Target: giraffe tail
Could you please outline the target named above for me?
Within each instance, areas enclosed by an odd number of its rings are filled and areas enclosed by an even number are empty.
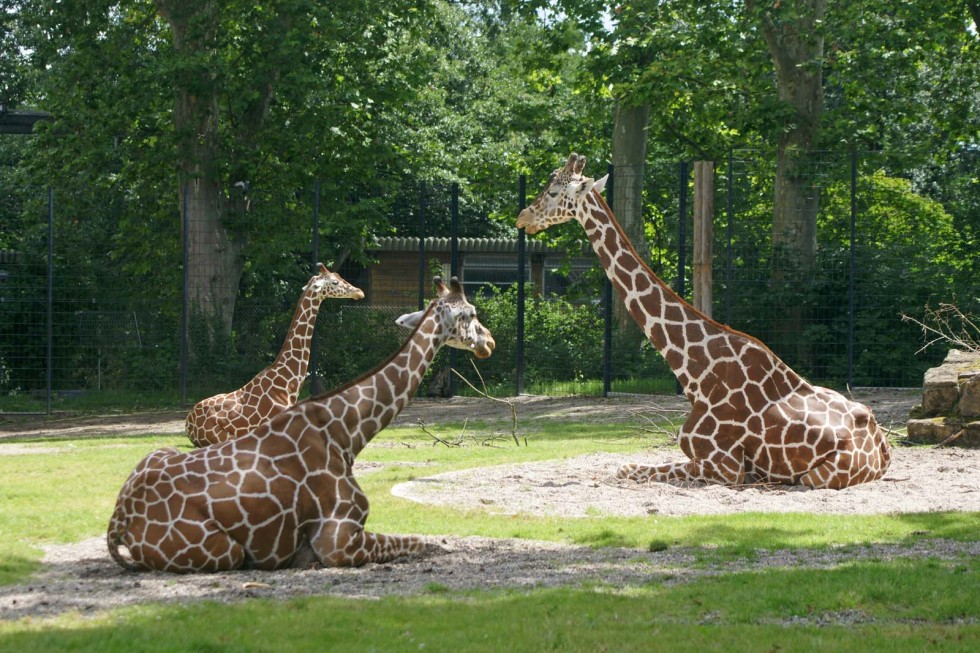
[[[131,556],[124,556],[119,547],[126,546],[128,554],[128,547],[124,542],[123,537],[126,526],[126,519],[122,512],[121,506],[117,505],[109,525],[106,538],[109,554],[118,565],[129,571],[138,571],[143,569],[135,562]]]

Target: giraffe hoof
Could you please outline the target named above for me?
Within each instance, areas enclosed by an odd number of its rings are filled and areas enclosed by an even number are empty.
[[[634,464],[627,464],[619,467],[619,468],[615,476],[619,479],[635,480],[634,475],[636,471],[637,466]]]

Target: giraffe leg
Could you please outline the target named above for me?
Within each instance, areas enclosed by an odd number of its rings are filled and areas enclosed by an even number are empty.
[[[128,550],[134,564],[145,569],[178,573],[215,572],[241,568],[246,560],[244,547],[219,528],[217,523],[210,519],[200,523],[182,521],[167,528],[165,536],[156,541],[151,541],[145,537],[149,531],[160,530],[159,524],[147,529],[145,520],[138,520],[139,524],[134,523],[124,532],[121,542]]]
[[[310,544],[316,556],[324,566],[360,566],[369,562],[384,563],[409,554],[427,552],[431,547],[420,536],[400,536],[371,533],[364,530],[361,524],[348,519],[327,519],[320,527],[318,531],[310,540]]]
[[[875,460],[873,465],[868,463],[866,455],[845,450],[840,450],[830,454],[819,464],[800,477],[797,484],[815,489],[841,489],[851,486],[875,480],[883,476],[887,468],[887,462],[883,465],[880,460]]]
[[[728,485],[739,485],[744,482],[746,473],[743,448],[732,441],[741,433],[732,434],[728,429],[719,429],[716,422],[709,414],[709,406],[700,402],[696,402],[680,431],[677,443],[690,460],[683,462],[658,465],[626,464],[618,468],[617,477],[642,482],[701,482]]]
[[[719,452],[708,458],[696,458],[683,462],[658,465],[646,465],[634,463],[622,465],[617,472],[618,478],[642,482],[700,482],[730,485],[741,485],[746,475],[741,459],[727,453]]]

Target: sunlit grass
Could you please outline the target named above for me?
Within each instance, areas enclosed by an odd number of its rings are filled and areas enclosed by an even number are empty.
[[[870,651],[974,650],[980,638],[980,595],[976,591],[980,562],[966,558],[862,562],[827,570],[774,569],[700,577],[684,582],[652,576],[649,585],[622,587],[599,584],[551,589],[459,593],[434,583],[422,595],[371,600],[331,597],[300,598],[287,601],[256,600],[230,605],[209,602],[180,605],[131,607],[86,620],[70,615],[53,620],[0,624],[0,647],[5,650],[148,651],[228,650],[243,651],[410,651],[429,650],[502,651],[644,651],[801,651],[805,650]]]
[[[393,485],[415,478],[472,467],[565,458],[600,451],[631,453],[649,445],[649,439],[635,437],[629,427],[544,421],[528,427],[517,446],[508,434],[497,434],[484,423],[431,427],[429,431],[444,440],[463,438],[463,446],[445,447],[418,428],[391,428],[380,435],[360,456],[359,461],[392,464],[358,477],[372,505],[368,529],[381,532],[541,539],[588,546],[661,547],[700,547],[706,560],[719,556],[751,556],[756,549],[835,546],[873,542],[907,542],[924,537],[976,540],[976,513],[936,513],[884,515],[813,515],[744,513],[733,515],[562,518],[553,516],[507,515],[419,504],[391,495]],[[17,444],[20,451],[40,450],[35,454],[0,455],[0,500],[5,508],[0,513],[0,584],[20,581],[36,566],[41,554],[38,545],[76,541],[103,534],[119,489],[140,458],[162,446],[191,447],[182,436],[98,439]],[[492,436],[492,446],[480,444]]]
[[[330,597],[225,604],[143,605],[83,618],[77,615],[0,624],[0,650],[159,651],[214,650],[271,651],[559,650],[564,651],[637,650],[705,651],[773,650],[902,651],[975,649],[980,636],[980,563],[969,557],[945,559],[863,560],[829,569],[771,569],[686,578],[673,574],[652,574],[650,585],[625,587],[598,585],[544,590],[460,593],[434,582],[419,596],[364,600]],[[709,571],[726,560],[753,561],[762,550],[861,546],[871,543],[912,543],[924,537],[976,541],[978,513],[938,513],[855,516],[746,513],[737,515],[558,518],[553,516],[507,515],[418,504],[390,495],[393,485],[413,478],[478,466],[523,463],[606,451],[630,454],[651,445],[650,437],[637,437],[631,426],[534,420],[520,426],[518,441],[501,424],[471,424],[388,429],[358,459],[383,466],[358,477],[372,504],[368,528],[379,532],[533,538],[594,547],[616,546],[656,552],[682,546],[694,556],[694,568]],[[0,457],[0,584],[23,582],[38,568],[42,544],[78,541],[103,534],[119,487],[142,456],[163,446],[190,447],[182,436],[0,444],[17,453]],[[441,445],[432,435],[461,446]]]

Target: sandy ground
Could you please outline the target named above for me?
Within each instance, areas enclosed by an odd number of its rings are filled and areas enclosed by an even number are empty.
[[[327,595],[367,597],[423,593],[434,587],[454,589],[541,587],[595,582],[619,585],[654,582],[682,582],[695,576],[769,567],[831,567],[861,559],[961,555],[980,555],[980,534],[975,542],[959,543],[924,538],[909,545],[850,547],[826,551],[761,551],[757,560],[694,565],[698,552],[674,547],[658,553],[616,548],[601,549],[525,540],[447,537],[433,540],[433,553],[397,562],[354,569],[318,569],[269,572],[243,571],[197,576],[125,572],[110,560],[101,537],[74,544],[47,548],[42,571],[26,584],[0,587],[0,620],[43,617],[72,611],[90,615],[116,606],[144,603],[203,600],[238,601],[256,597]],[[782,487],[683,487],[625,482],[614,478],[616,467],[627,460],[656,462],[680,459],[679,450],[662,446],[632,457],[613,451],[557,461],[489,467],[427,477],[396,486],[395,493],[417,501],[506,513],[554,514],[559,516],[716,514],[748,511],[855,514],[949,510],[980,511],[980,450],[895,446],[893,464],[883,480],[841,491],[814,491]],[[537,420],[619,423],[641,430],[654,413],[683,417],[687,405],[678,397],[621,397],[605,399],[520,397],[508,404],[481,399],[421,400],[412,403],[396,420],[400,426],[479,420],[509,431],[512,410],[517,414],[519,431],[532,437]],[[37,440],[140,434],[183,433],[183,413],[51,418],[0,418],[0,454],[38,453]],[[915,391],[874,390],[856,394],[856,398],[872,406],[881,424],[900,428],[919,396]]]

